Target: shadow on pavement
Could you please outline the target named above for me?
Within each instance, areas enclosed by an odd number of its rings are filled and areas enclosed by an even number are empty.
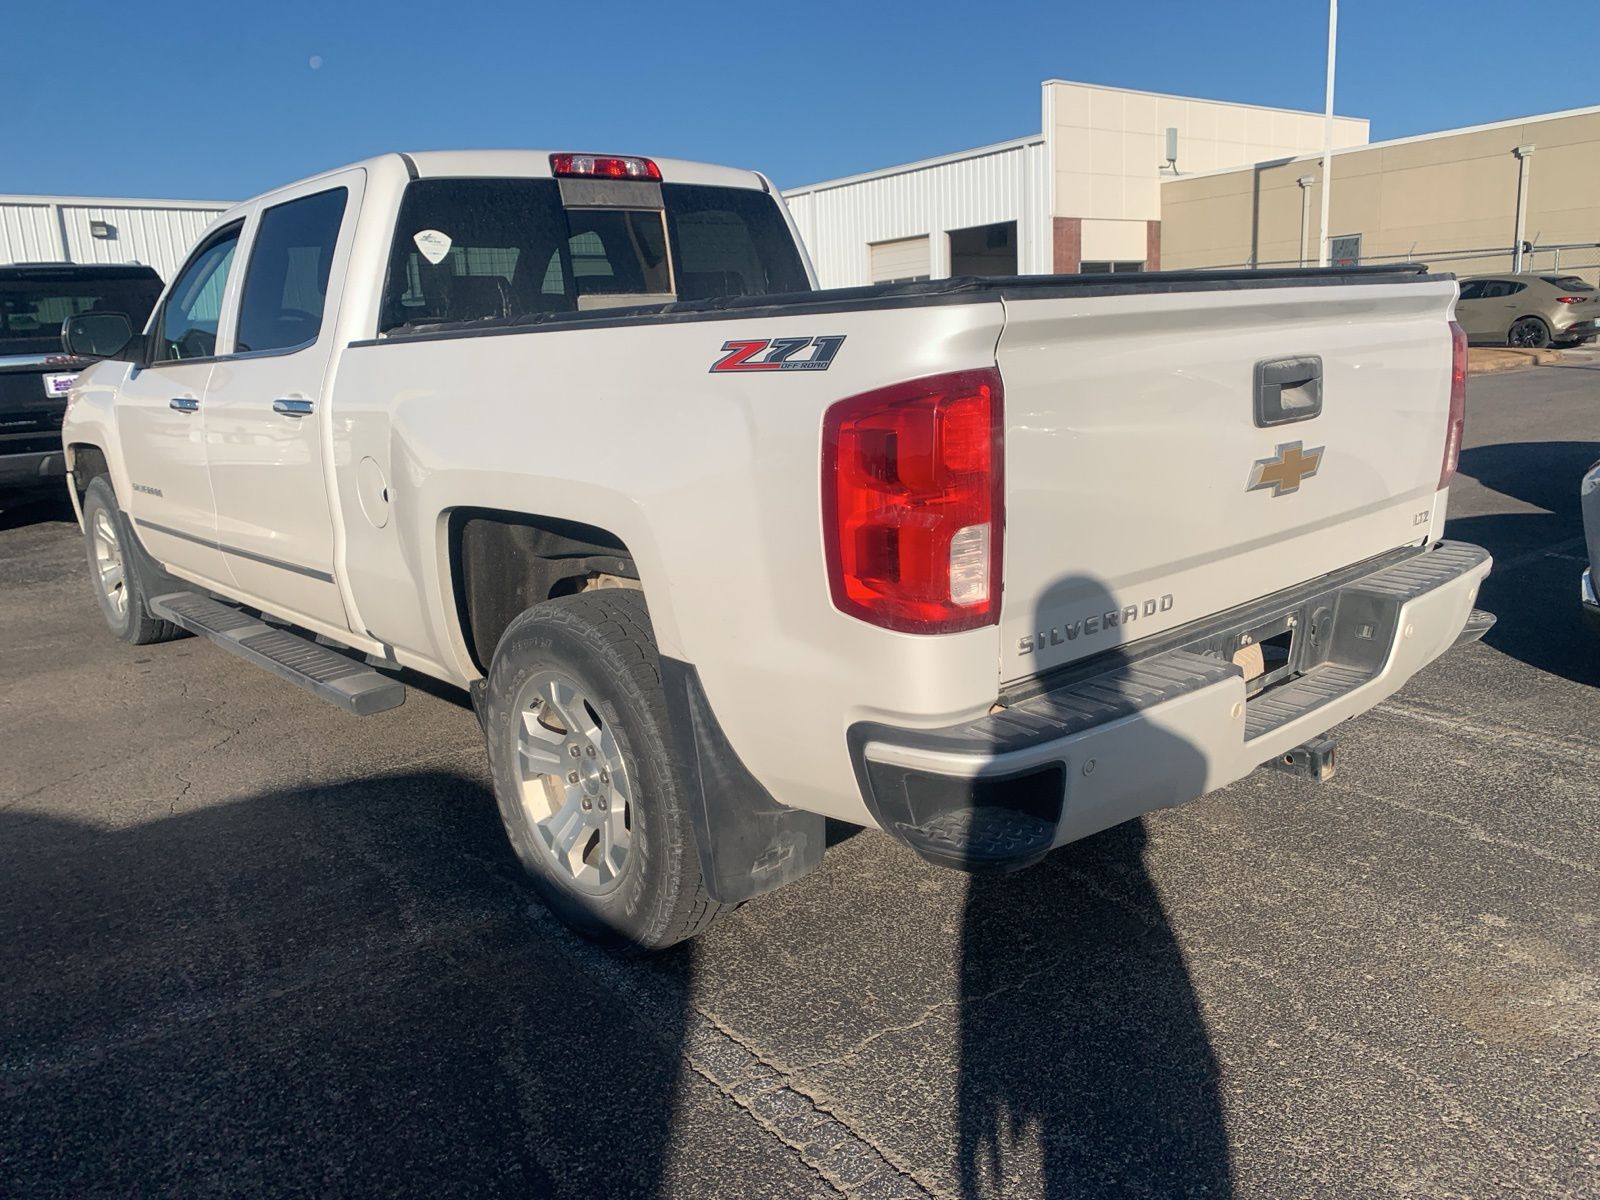
[[[0,1194],[25,1197],[99,1194],[655,1196],[660,1192],[677,1090],[687,953],[641,966],[659,1000],[647,1018],[605,988],[553,931],[543,937],[487,793],[474,781],[450,773],[420,773],[265,794],[112,832],[37,816],[0,813],[0,1030]]]
[[[1462,451],[1460,472],[1492,490],[1543,510],[1453,517],[1447,521],[1446,537],[1482,545],[1495,555],[1496,565],[1481,589],[1477,605],[1496,615],[1497,623],[1484,639],[1490,647],[1546,672],[1584,685],[1600,685],[1600,646],[1582,619],[1579,603],[1579,580],[1586,560],[1578,488],[1583,475],[1600,457],[1600,442],[1560,441],[1485,445]]]
[[[30,490],[15,492],[0,491],[0,532],[46,522],[76,522],[64,480],[56,487],[46,490]]]
[[[1570,526],[1556,526],[1553,536],[1544,514],[1497,514],[1448,520],[1447,537],[1491,547],[1510,544],[1511,552],[1497,555],[1495,566],[1482,586],[1475,605],[1496,615],[1496,623],[1483,640],[1487,646],[1542,671],[1587,686],[1600,685],[1600,641],[1583,619],[1579,597],[1586,554],[1581,544],[1547,555],[1537,548],[1580,535],[1581,531]],[[1533,546],[1519,554],[1515,547],[1531,542]],[[1535,523],[1539,528],[1531,533],[1520,527]]]
[[[1581,528],[1578,491],[1582,477],[1600,458],[1600,441],[1499,442],[1462,450],[1458,474],[1477,480],[1483,487],[1546,510],[1559,523]]]
[[[1182,952],[1143,861],[1146,834],[1136,819],[1058,850],[1043,865],[1012,875],[976,875],[970,881],[962,928],[958,1163],[964,1200],[982,1197],[1225,1196],[1231,1194],[1229,1149],[1215,1059]],[[1178,735],[1157,731],[1145,747],[1144,761],[1162,763],[1165,783],[1142,795],[1152,808],[1200,793],[1207,773],[1201,752]],[[1089,580],[1062,580],[1039,607],[1036,628],[1114,608],[1105,588]],[[1119,763],[1100,764],[1093,794],[1074,762],[1067,771],[1067,812],[1081,812],[1116,788]],[[1104,660],[1109,670],[1125,661],[1115,651]]]

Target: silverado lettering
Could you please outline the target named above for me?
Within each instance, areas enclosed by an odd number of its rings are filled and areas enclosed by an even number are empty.
[[[1047,646],[1056,646],[1076,639],[1081,633],[1090,635],[1130,624],[1142,614],[1147,617],[1173,609],[1174,599],[1173,594],[1165,594],[1141,602],[1055,626],[1040,632],[1023,636],[1018,642],[1018,653],[1025,655]]]

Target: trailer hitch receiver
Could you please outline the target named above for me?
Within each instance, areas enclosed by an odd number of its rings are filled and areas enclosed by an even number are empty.
[[[1334,776],[1336,769],[1336,740],[1330,736],[1323,736],[1311,740],[1282,753],[1265,764],[1283,771],[1318,782],[1326,782]]]

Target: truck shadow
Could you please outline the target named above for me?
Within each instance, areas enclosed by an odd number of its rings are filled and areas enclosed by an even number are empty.
[[[1228,1196],[1231,1192],[1229,1147],[1216,1060],[1178,939],[1145,863],[1149,840],[1142,821],[1135,819],[1060,849],[1042,865],[1013,875],[975,875],[970,882],[962,923],[958,1165],[962,1197]],[[1161,762],[1172,799],[1201,792],[1207,771],[1201,751],[1176,734],[1156,730],[1144,748],[1144,762]],[[1060,581],[1038,606],[1035,628],[1046,630],[1068,615],[1085,616],[1114,608],[1104,586],[1081,578]],[[1092,803],[1080,765],[1072,763],[1067,773],[1067,812]],[[1093,772],[1098,783],[1115,784],[1107,775],[1128,765],[1106,761]],[[1113,649],[1102,661],[1108,670],[1126,664],[1126,656]]]
[[[1485,546],[1495,557],[1495,566],[1481,589],[1477,604],[1495,615],[1498,620],[1483,641],[1492,648],[1546,672],[1584,685],[1600,685],[1600,648],[1581,617],[1578,582],[1588,557],[1579,540],[1584,535],[1578,488],[1583,475],[1600,457],[1600,443],[1581,441],[1491,444],[1462,451],[1460,472],[1486,488],[1541,510],[1450,517],[1445,536]]]
[[[1497,442],[1462,450],[1458,472],[1491,490],[1542,509],[1549,517],[1542,532],[1550,534],[1549,541],[1581,531],[1579,488],[1582,477],[1600,458],[1600,441]],[[1498,558],[1528,547],[1525,542],[1501,538],[1495,544],[1480,542]]]
[[[63,481],[56,488],[31,490],[12,493],[0,492],[0,532],[25,526],[50,522],[75,522],[76,518],[66,491],[66,486]]]
[[[113,831],[44,817],[0,812],[0,1030],[0,1146],[0,1195],[37,1196],[207,1194],[653,1196],[659,1193],[676,1101],[687,953],[645,965],[653,1000],[647,1014],[610,992],[584,963],[590,955],[531,907],[487,793],[475,780],[450,773],[414,773],[256,796],[168,818]]]

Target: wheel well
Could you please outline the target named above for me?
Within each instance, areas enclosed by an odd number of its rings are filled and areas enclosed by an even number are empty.
[[[448,525],[451,575],[458,620],[469,653],[477,667],[485,672],[502,633],[515,617],[536,603],[596,586],[637,586],[638,574],[632,557],[622,540],[604,529],[561,519],[477,508],[453,510]]]
[[[75,443],[70,446],[72,463],[71,476],[74,488],[81,502],[89,484],[96,476],[109,475],[109,466],[104,453],[99,447],[86,443]]]

